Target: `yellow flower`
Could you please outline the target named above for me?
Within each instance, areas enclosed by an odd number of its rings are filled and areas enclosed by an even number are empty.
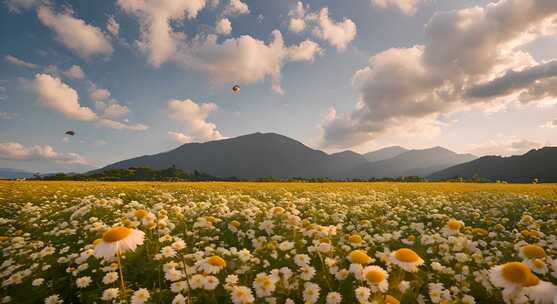
[[[415,252],[411,249],[407,248],[401,248],[392,253],[390,257],[390,261],[396,265],[407,271],[412,272],[417,272],[419,266],[424,264],[424,260]]]
[[[394,297],[390,295],[386,295],[384,301],[385,304],[400,304],[400,301],[395,298]]]
[[[545,258],[545,250],[541,247],[537,245],[528,244],[523,246],[519,249],[519,253],[522,258],[530,259],[534,259]]]
[[[456,231],[461,229],[464,225],[462,222],[455,219],[452,219],[447,222],[447,227],[452,230]]]
[[[238,228],[242,225],[241,224],[240,222],[236,220],[232,220],[229,224],[234,227]]]
[[[144,238],[144,234],[142,231],[121,226],[115,227],[108,230],[103,234],[102,239],[95,247],[94,255],[98,257],[103,257],[106,259],[110,259],[119,254],[129,251],[135,251],[138,245],[143,244]]]
[[[150,213],[147,210],[143,209],[138,209],[134,212],[134,216],[139,219],[141,219],[147,216]]]
[[[349,255],[349,260],[353,263],[361,264],[363,265],[368,264],[372,262],[372,258],[368,256],[366,252],[362,250],[353,250]]]
[[[357,234],[353,234],[349,236],[348,239],[351,243],[360,244],[363,240],[361,236]]]
[[[504,288],[513,288],[530,287],[539,284],[540,280],[534,275],[526,264],[519,262],[508,262],[508,263],[501,265],[496,266],[491,269],[489,277],[494,286]]]
[[[211,256],[207,261],[210,265],[223,268],[224,267],[226,267],[226,261],[222,258],[218,256]]]

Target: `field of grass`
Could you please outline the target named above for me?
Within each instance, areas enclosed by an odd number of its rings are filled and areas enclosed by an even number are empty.
[[[200,183],[0,181],[0,303],[187,303],[557,303],[557,184],[391,183],[235,183],[213,182]]]

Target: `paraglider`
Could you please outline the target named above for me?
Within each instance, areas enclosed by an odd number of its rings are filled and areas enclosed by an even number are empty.
[[[232,87],[232,91],[235,93],[239,93],[240,91],[240,87],[239,85],[235,85]]]
[[[74,136],[75,134],[75,132],[73,131],[66,131],[65,134],[67,135]]]

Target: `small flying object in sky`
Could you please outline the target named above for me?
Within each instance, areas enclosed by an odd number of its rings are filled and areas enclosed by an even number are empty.
[[[67,135],[74,136],[75,134],[75,132],[73,131],[66,131],[65,134]]]
[[[239,93],[240,91],[240,87],[239,85],[235,85],[232,87],[232,91],[235,93]]]

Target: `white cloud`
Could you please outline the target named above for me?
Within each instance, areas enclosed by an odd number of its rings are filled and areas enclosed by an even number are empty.
[[[107,21],[106,27],[107,31],[113,35],[114,37],[118,37],[119,33],[120,27],[119,23],[117,22],[114,16],[110,16],[108,20]]]
[[[193,40],[191,44],[184,48],[180,54],[178,61],[188,67],[205,72],[214,80],[220,83],[254,83],[267,77],[272,78],[273,88],[276,92],[281,92],[280,83],[281,70],[287,51],[284,45],[283,38],[280,32],[276,30],[272,32],[273,40],[268,44],[260,40],[255,39],[247,35],[236,38],[230,38],[219,44],[215,35],[210,35],[205,38],[200,38]]]
[[[469,152],[476,155],[497,155],[501,156],[520,155],[525,153],[533,149],[537,149],[546,146],[542,143],[525,139],[521,139],[514,137],[508,137],[506,138],[500,138],[488,141],[481,144],[471,145],[469,149]]]
[[[107,90],[105,89],[95,87],[97,86],[92,86],[91,90],[90,88],[89,97],[94,101],[102,101],[106,100],[110,97],[111,93]]]
[[[316,43],[310,40],[304,40],[298,45],[290,46],[288,49],[288,56],[290,60],[295,61],[308,61],[313,62],[316,55],[320,55],[323,54],[323,49]]]
[[[124,116],[130,112],[128,107],[119,103],[119,101],[113,98],[110,98],[111,94],[108,90],[102,88],[98,88],[94,83],[90,83],[89,93],[89,97],[95,102],[95,106],[97,110],[101,113],[104,118],[115,119]],[[110,123],[104,125],[111,125]]]
[[[206,141],[220,139],[224,137],[221,134],[214,123],[207,122],[207,118],[210,113],[215,111],[218,107],[213,103],[206,103],[198,104],[191,100],[187,99],[182,101],[178,100],[168,100],[168,110],[169,118],[180,123],[184,126],[186,131],[184,135],[194,140],[201,141]]]
[[[5,3],[8,7],[8,9],[12,12],[19,12],[22,10],[26,10],[36,6],[41,1],[37,0],[6,0]]]
[[[186,1],[172,0],[149,1],[145,0],[118,0],[117,3],[125,12],[135,15],[139,18],[141,36],[137,43],[140,50],[148,57],[149,61],[153,66],[158,67],[172,57],[176,50],[176,41],[183,40],[183,34],[174,32],[171,26],[170,22],[186,18],[195,18],[200,10],[204,8],[206,4],[206,0],[184,0]]]
[[[345,17],[342,22],[336,22],[329,17],[328,7],[324,7],[316,17],[319,26],[313,30],[314,35],[319,38],[328,42],[332,46],[336,47],[340,51],[344,50],[355,37],[357,32],[356,26],[352,20]]]
[[[97,118],[96,114],[89,108],[80,105],[77,91],[72,88],[61,81],[60,79],[47,74],[36,74],[35,79],[27,83],[28,87],[34,92],[37,97],[37,99],[40,103],[61,113],[70,118],[83,121],[92,121]]]
[[[34,160],[51,160],[59,163],[70,164],[76,164],[87,165],[88,161],[82,156],[76,153],[60,153],[56,151],[50,146],[47,145],[43,146],[37,145],[28,147],[16,142],[8,142],[6,143],[0,143],[0,159],[21,161]]]
[[[85,75],[83,71],[80,66],[74,65],[67,70],[62,72],[65,76],[72,79],[76,79],[81,80],[85,78]]]
[[[97,121],[98,125],[118,130],[144,131],[150,128],[146,125],[138,123],[132,123],[116,121],[111,119],[106,118],[102,118]]]
[[[367,66],[354,73],[354,85],[358,97],[356,106],[353,112],[347,115],[337,115],[338,120],[324,122],[324,146],[333,145],[347,147],[378,138],[404,126],[414,130],[418,121],[426,134],[435,130],[438,116],[475,107],[481,109],[492,109],[496,106],[509,101],[505,97],[480,99],[467,96],[468,89],[504,76],[510,69],[523,70],[527,67],[533,67],[536,63],[529,54],[519,51],[517,47],[546,32],[543,26],[557,14],[557,2],[552,0],[524,1],[504,0],[481,7],[436,13],[426,25],[426,45],[418,45],[411,48],[390,49],[374,55]],[[529,69],[530,74],[545,76],[544,72],[534,73]]]
[[[236,16],[245,14],[249,14],[250,12],[248,5],[244,3],[240,0],[230,0],[229,4],[224,8],[223,15],[226,16]]]
[[[34,63],[27,62],[9,54],[5,56],[5,58],[6,62],[16,65],[26,67],[26,68],[35,69],[36,69],[40,67],[36,64],[32,64]]]
[[[169,130],[168,135],[172,140],[183,144],[192,142],[192,141],[191,137],[184,134],[180,132],[174,132],[170,131]]]
[[[55,32],[57,40],[73,51],[82,58],[89,58],[94,55],[110,55],[113,50],[111,45],[108,39],[100,28],[88,24],[84,21],[73,16],[70,12],[59,13],[53,12],[48,6],[42,6],[37,9],[37,13],[40,21]]]
[[[298,33],[302,32],[305,28],[306,25],[304,19],[300,18],[291,18],[289,22],[289,29],[291,32]]]
[[[218,21],[215,27],[216,34],[217,33],[221,35],[230,35],[232,28],[231,22],[227,18],[223,18]]]
[[[407,15],[411,15],[415,14],[417,7],[417,6],[420,1],[421,0],[371,0],[372,5],[382,8],[393,8],[398,9]]]

